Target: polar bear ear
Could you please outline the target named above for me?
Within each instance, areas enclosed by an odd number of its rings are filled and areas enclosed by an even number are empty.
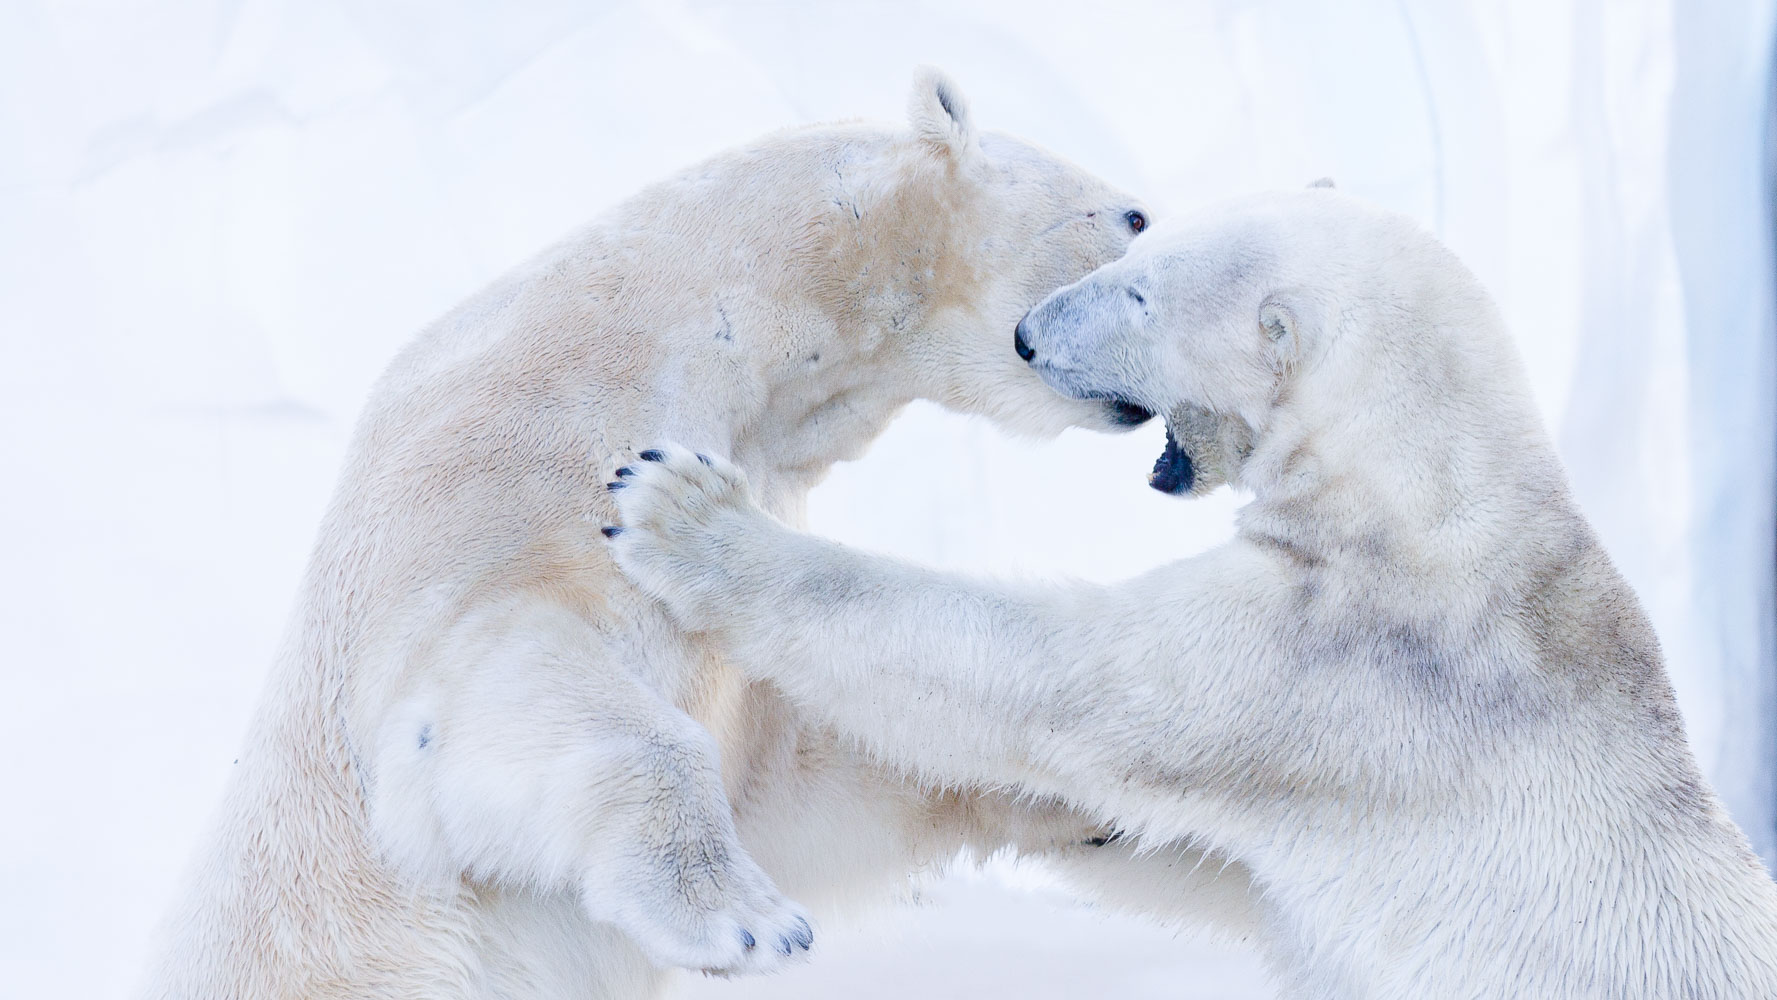
[[[1259,307],[1258,316],[1259,325],[1272,349],[1273,363],[1280,369],[1287,368],[1300,351],[1300,323],[1297,313],[1285,300],[1283,296],[1275,294],[1266,298]]]
[[[915,135],[939,151],[952,156],[961,157],[976,144],[976,133],[967,103],[954,81],[941,71],[928,66],[917,71],[909,104],[909,119]]]
[[[1322,188],[1329,189],[1335,188],[1334,180],[1330,177],[1322,177],[1310,182],[1307,186],[1310,189]]]

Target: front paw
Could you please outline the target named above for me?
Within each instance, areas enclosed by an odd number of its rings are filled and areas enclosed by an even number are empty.
[[[709,613],[735,585],[736,559],[744,552],[747,533],[768,519],[752,504],[744,473],[721,458],[696,453],[674,444],[639,452],[637,461],[617,471],[618,478],[608,485],[623,523],[603,528],[616,563],[642,590],[662,601],[681,623],[693,629],[707,626]]]

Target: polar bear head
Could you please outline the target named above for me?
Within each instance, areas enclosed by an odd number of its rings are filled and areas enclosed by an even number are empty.
[[[857,326],[886,330],[894,364],[877,367],[911,372],[913,394],[963,412],[982,414],[1013,431],[1050,435],[1072,425],[1114,429],[1138,425],[1153,415],[1125,400],[1076,400],[1056,395],[1007,349],[1018,320],[1047,293],[1121,256],[1150,222],[1145,205],[1064,159],[1009,135],[978,129],[958,85],[937,70],[925,69],[916,77],[909,106],[909,128],[894,137],[889,155],[853,153],[851,161],[837,165],[835,202],[858,217],[858,225],[831,226],[838,254],[850,258],[838,272],[862,275],[856,290],[866,312]]]
[[[1166,415],[1169,442],[1149,481],[1167,493],[1203,493],[1239,476],[1255,446],[1279,420],[1350,421],[1350,394],[1369,392],[1384,372],[1412,372],[1379,390],[1392,394],[1422,390],[1441,407],[1459,387],[1451,352],[1488,353],[1479,365],[1455,364],[1463,372],[1516,367],[1497,343],[1477,344],[1437,334],[1437,326],[1492,316],[1492,306],[1465,267],[1412,221],[1332,190],[1322,181],[1307,190],[1238,200],[1177,227],[1158,229],[1136,241],[1126,256],[1051,294],[1019,323],[1015,350],[1048,384],[1071,398],[1115,400]]]

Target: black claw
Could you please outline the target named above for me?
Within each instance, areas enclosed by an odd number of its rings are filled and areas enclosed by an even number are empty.
[[[749,931],[745,929],[740,929],[740,935],[744,948],[751,951],[756,945],[756,940],[753,934]]]
[[[601,528],[601,533],[608,538],[613,538],[619,535],[623,529],[618,526],[606,526]]]
[[[644,461],[651,462],[658,462],[663,461],[664,457],[663,453],[657,449],[649,449],[638,453],[638,458]]]
[[[812,929],[806,919],[800,918],[798,920],[799,931],[796,936],[796,943],[804,950],[809,950],[812,943],[813,937]]]
[[[629,484],[619,481],[613,481],[605,484],[608,491],[614,492],[625,488]]]
[[[1087,846],[1098,847],[1102,847],[1114,842],[1118,841],[1125,835],[1125,831],[1119,829],[1115,829],[1107,836],[1087,838],[1084,842]]]
[[[788,937],[780,938],[779,946],[779,950],[782,955],[788,956],[793,953],[793,947],[792,943]]]
[[[697,453],[696,456],[697,460],[706,466],[713,467],[713,464],[709,457],[701,453]]]
[[[618,468],[615,472],[615,475],[620,478],[625,478],[634,474],[634,470],[627,466]]]

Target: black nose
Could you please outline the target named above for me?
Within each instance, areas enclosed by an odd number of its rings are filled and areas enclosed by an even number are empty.
[[[1024,324],[1021,320],[1015,329],[1014,347],[1017,354],[1021,359],[1027,362],[1032,360],[1035,352],[1029,345],[1024,336]]]

